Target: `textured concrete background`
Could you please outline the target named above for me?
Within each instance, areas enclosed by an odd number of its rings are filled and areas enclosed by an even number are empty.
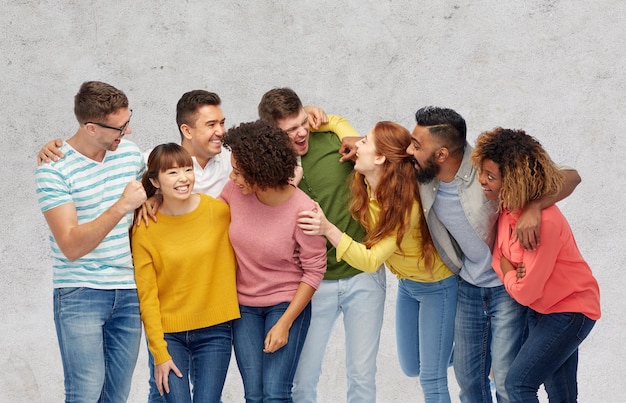
[[[582,252],[594,270],[601,286],[603,316],[581,348],[579,374],[580,402],[624,402],[626,358],[623,291],[624,246],[625,130],[626,2],[622,0],[434,1],[398,0],[306,1],[63,1],[3,0],[0,16],[0,130],[3,134],[0,206],[2,210],[0,289],[0,402],[55,402],[63,399],[62,372],[52,317],[50,260],[47,227],[35,201],[33,176],[36,151],[51,138],[69,137],[77,127],[72,111],[73,96],[84,80],[104,80],[125,91],[134,110],[131,139],[144,149],[162,142],[179,140],[175,122],[175,103],[184,91],[206,88],[221,95],[228,126],[254,119],[261,95],[271,87],[290,86],[308,103],[347,117],[362,134],[378,120],[395,120],[412,130],[414,110],[429,103],[454,108],[466,118],[472,142],[480,131],[498,126],[523,128],[540,139],[556,161],[576,167],[584,181],[561,206],[572,226]],[[390,277],[385,325],[379,357],[378,398],[380,402],[423,401],[417,381],[403,376],[397,362],[394,331],[395,280]],[[343,335],[340,328],[329,349],[320,388],[320,402],[344,401]],[[130,402],[145,402],[147,374],[145,348],[139,357]],[[233,364],[225,387],[224,402],[243,401],[238,371]],[[457,401],[458,388],[451,374],[450,389]]]

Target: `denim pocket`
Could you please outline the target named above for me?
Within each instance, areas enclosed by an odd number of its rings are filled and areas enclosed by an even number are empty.
[[[381,290],[386,291],[386,268],[383,266],[384,267],[380,268],[374,272],[368,274]]]
[[[65,287],[61,288],[55,288],[54,291],[56,297],[60,300],[66,299],[76,295],[80,293],[86,289],[86,287]]]
[[[579,330],[578,329],[577,336],[578,338],[581,342],[586,339],[586,338],[589,334],[594,326],[596,321],[593,320],[589,318],[585,315],[581,313],[578,314],[581,318]]]

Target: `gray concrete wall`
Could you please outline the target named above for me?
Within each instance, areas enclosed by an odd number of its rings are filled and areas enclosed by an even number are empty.
[[[416,108],[429,104],[452,107],[466,118],[472,142],[480,131],[498,126],[523,128],[540,139],[556,161],[576,167],[584,180],[573,195],[560,204],[572,226],[582,252],[594,270],[601,286],[603,316],[581,348],[579,374],[580,402],[623,402],[626,354],[623,292],[624,246],[625,128],[626,2],[622,0],[434,1],[389,0],[311,1],[63,1],[3,0],[0,15],[0,130],[3,134],[0,206],[2,212],[0,288],[0,402],[54,402],[63,398],[62,373],[51,310],[51,275],[47,227],[35,201],[33,177],[36,151],[51,138],[71,136],[77,126],[72,113],[73,96],[84,80],[104,80],[127,92],[134,110],[131,139],[144,149],[166,141],[179,141],[174,117],[176,101],[184,91],[201,88],[220,93],[228,126],[255,119],[257,103],[266,89],[290,85],[306,103],[320,105],[330,112],[344,115],[364,134],[378,119],[394,120],[411,129]],[[378,395],[380,402],[423,401],[417,380],[403,376],[397,362],[394,331],[395,280],[390,277],[382,345],[379,356]],[[342,401],[345,394],[342,334],[339,328],[328,351],[320,392],[321,402]],[[141,351],[130,402],[145,402],[147,378],[146,355]],[[224,397],[225,402],[242,401],[242,389],[235,365],[231,367]],[[456,400],[458,388],[451,374],[451,389]]]

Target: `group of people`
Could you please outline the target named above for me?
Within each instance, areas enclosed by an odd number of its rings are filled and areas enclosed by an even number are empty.
[[[143,322],[149,349],[150,401],[220,402],[231,354],[234,350],[247,402],[315,402],[324,352],[340,315],[345,327],[347,402],[376,401],[376,365],[385,299],[385,267],[398,278],[396,337],[400,365],[406,376],[419,377],[426,402],[449,402],[447,370],[453,364],[462,402],[491,402],[490,372],[499,402],[534,402],[543,383],[551,401],[576,401],[578,347],[600,316],[598,285],[575,244],[570,227],[554,203],[568,196],[581,180],[575,170],[555,165],[537,141],[523,131],[498,128],[479,135],[475,150],[467,143],[465,119],[449,108],[429,107],[418,109],[413,133],[393,122],[379,122],[362,138],[344,118],[302,104],[294,90],[279,87],[265,93],[258,107],[259,120],[226,129],[218,95],[201,89],[185,93],[176,105],[181,144],[160,144],[150,152],[145,165],[139,148],[123,137],[130,133],[131,112],[125,93],[103,82],[84,82],[74,100],[78,131],[66,141],[52,141],[41,150],[36,183],[40,206],[52,233],[55,322],[64,370],[66,401],[126,401],[136,361]]]

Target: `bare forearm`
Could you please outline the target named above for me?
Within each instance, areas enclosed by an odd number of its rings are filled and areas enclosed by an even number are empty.
[[[55,239],[63,254],[69,259],[73,261],[85,255],[95,249],[128,212],[132,212],[146,200],[146,194],[141,183],[137,181],[131,181],[126,186],[120,199],[99,216],[92,221],[81,224],[78,223],[77,211],[73,203],[63,204],[45,212],[44,215]]]
[[[341,240],[343,233],[333,224],[326,220],[324,221],[322,228],[322,235],[324,235],[333,246],[337,247],[337,246]]]
[[[535,205],[532,207],[538,208],[542,210],[570,196],[581,181],[581,178],[576,170],[560,170],[564,180],[562,189],[557,193],[546,195],[541,198],[529,203]]]
[[[503,256],[500,261],[501,268],[503,276],[504,277],[510,271],[516,270],[512,263],[507,259]]]
[[[124,217],[127,212],[115,204],[94,220],[90,222],[78,225],[70,230],[66,241],[66,246],[67,252],[61,248],[68,259],[75,260],[93,251]]]
[[[287,324],[289,328],[295,320],[301,313],[310,301],[315,291],[315,289],[309,285],[303,282],[301,282],[298,287],[294,296],[288,307],[283,314],[278,321]]]
[[[102,241],[113,229],[125,215],[127,211],[118,201],[102,214],[92,221],[78,225],[76,211],[73,204],[62,205],[55,208],[44,213],[53,235],[62,252],[69,260],[73,261],[87,254],[96,248]]]

